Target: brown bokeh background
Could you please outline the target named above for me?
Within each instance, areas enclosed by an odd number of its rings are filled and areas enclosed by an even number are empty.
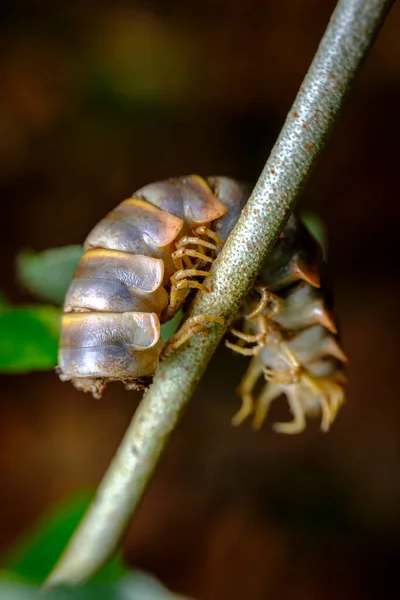
[[[236,430],[228,424],[239,403],[234,391],[247,362],[220,348],[170,445],[127,536],[124,547],[130,564],[151,570],[172,588],[203,600],[283,598],[288,600],[349,598],[353,600],[387,597],[397,583],[400,537],[398,324],[399,286],[397,249],[400,214],[398,185],[400,126],[400,6],[397,2],[367,62],[301,202],[301,208],[318,211],[328,229],[329,257],[344,345],[350,360],[348,400],[330,434],[322,436],[315,421],[301,437],[278,436],[271,429],[271,421],[289,417],[284,401],[276,403],[263,430],[255,435],[247,424]],[[1,3],[0,191],[2,214],[2,287],[15,303],[31,300],[15,283],[14,258],[23,247],[36,250],[80,242],[100,217],[141,185],[169,176],[189,173],[224,174],[253,182],[259,174],[311,59],[334,6],[333,0],[155,0],[51,1],[33,2],[19,0]],[[38,373],[1,378],[0,463],[0,551],[6,550],[48,506],[82,487],[95,486],[106,468],[140,398],[114,384],[100,403],[59,382],[54,373]]]

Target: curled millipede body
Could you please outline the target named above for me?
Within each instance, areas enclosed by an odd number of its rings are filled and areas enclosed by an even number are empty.
[[[153,375],[162,354],[168,354],[199,332],[207,335],[207,323],[224,321],[211,315],[197,315],[185,321],[177,333],[164,345],[160,336],[160,324],[169,320],[183,304],[192,290],[205,289],[203,281],[209,274],[212,263],[236,223],[249,195],[246,187],[231,179],[223,177],[203,178],[193,175],[147,185],[115,208],[90,232],[84,244],[85,251],[66,296],[62,321],[58,369],[61,380],[71,380],[76,387],[100,398],[107,382],[121,380],[128,389],[143,387]],[[336,328],[319,279],[322,257],[320,246],[296,217],[291,216],[273,251],[265,262],[258,279],[235,319],[227,346],[237,353],[253,358],[238,390],[243,405],[232,421],[236,425],[253,413],[255,428],[263,424],[270,402],[282,394],[286,395],[294,418],[293,422],[276,424],[274,429],[287,433],[299,432],[304,428],[306,415],[322,414],[322,430],[328,429],[344,399],[345,379],[343,365],[346,359],[335,336]],[[253,399],[253,391],[260,377],[266,380],[258,399]]]

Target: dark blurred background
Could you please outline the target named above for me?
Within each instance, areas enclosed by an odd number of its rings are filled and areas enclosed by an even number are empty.
[[[276,402],[262,431],[255,435],[248,424],[232,429],[229,420],[240,404],[234,392],[247,363],[220,348],[172,441],[124,542],[125,556],[131,565],[148,569],[177,591],[205,600],[283,598],[290,600],[384,598],[398,582],[400,532],[398,336],[399,282],[398,274],[400,97],[400,4],[396,5],[376,43],[300,204],[303,210],[314,210],[326,221],[329,256],[344,347],[350,359],[348,399],[329,435],[321,435],[316,421],[300,436],[280,436],[271,431],[271,422],[290,417],[284,400]],[[40,249],[82,242],[89,230],[107,211],[142,185],[165,177],[190,173],[223,174],[254,182],[260,172],[313,55],[336,2],[329,0],[179,0],[27,1],[1,2],[0,192],[2,219],[2,287],[13,302],[33,301],[15,282],[14,258],[21,249]],[[51,372],[1,378],[0,463],[0,551],[4,551],[47,507],[77,489],[96,486],[106,468],[140,398],[113,384],[101,402],[75,391]]]

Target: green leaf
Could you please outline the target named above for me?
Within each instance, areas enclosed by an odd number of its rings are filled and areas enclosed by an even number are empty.
[[[167,322],[161,325],[161,337],[163,342],[166,343],[171,336],[177,331],[181,322],[183,318],[183,311],[179,310],[174,316],[174,317]]]
[[[7,373],[21,373],[36,370],[52,369],[57,363],[57,356],[59,333],[60,309],[50,306],[32,306],[16,307],[0,305],[0,372]]]
[[[49,249],[39,253],[29,252],[20,253],[17,258],[17,277],[20,283],[34,295],[53,303],[60,305],[63,303],[66,292],[74,274],[75,270],[83,252],[82,246],[78,245],[72,245],[59,248]]]
[[[14,578],[4,577],[0,574],[0,598],[6,600],[39,600],[44,598],[48,600],[169,600],[184,600],[184,598],[170,592],[159,582],[153,577],[140,571],[135,570],[127,574],[117,581],[111,582],[90,582],[82,586],[71,587],[63,586],[47,590],[45,595],[40,591],[39,587]]]
[[[59,587],[46,591],[45,595],[40,589],[39,585],[35,585],[16,580],[0,579],[0,598],[6,600],[40,600],[44,598],[48,600],[128,600],[135,597],[121,594],[118,583],[95,584],[90,583],[83,586],[75,587]]]
[[[300,215],[301,220],[314,238],[318,241],[322,248],[324,260],[327,260],[327,234],[325,225],[323,221],[316,213],[310,212],[305,212]]]
[[[57,507],[48,511],[36,525],[31,532],[22,538],[15,548],[11,550],[3,562],[3,568],[30,582],[41,583],[50,572],[87,509],[89,505],[92,495],[88,493],[81,493],[75,495]],[[92,581],[113,581],[122,577],[127,572],[120,557],[116,557],[105,566]]]

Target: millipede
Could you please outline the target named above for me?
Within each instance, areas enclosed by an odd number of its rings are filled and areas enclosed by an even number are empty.
[[[194,335],[208,333],[209,322],[224,323],[221,318],[204,314],[189,317],[166,343],[162,342],[160,326],[171,319],[197,289],[207,291],[204,281],[210,274],[210,268],[237,221],[249,195],[249,188],[231,178],[191,175],[149,184],[122,202],[94,227],[84,242],[84,252],[66,295],[61,325],[58,372],[61,380],[72,382],[75,387],[100,398],[109,382],[122,381],[127,389],[142,389],[148,385],[162,357],[173,352]],[[321,431],[328,431],[345,397],[345,355],[341,347],[325,285],[321,284],[322,252],[320,245],[298,218],[292,214],[272,252],[264,263],[258,278],[235,318],[224,344],[234,352],[252,359],[238,389],[242,404],[232,421],[236,426],[252,415],[254,428],[259,428],[265,420],[271,402],[282,395],[286,396],[293,418],[291,422],[274,423],[274,430],[283,433],[299,433],[305,429],[306,417],[321,416]],[[265,381],[257,397],[254,390],[260,381]]]

